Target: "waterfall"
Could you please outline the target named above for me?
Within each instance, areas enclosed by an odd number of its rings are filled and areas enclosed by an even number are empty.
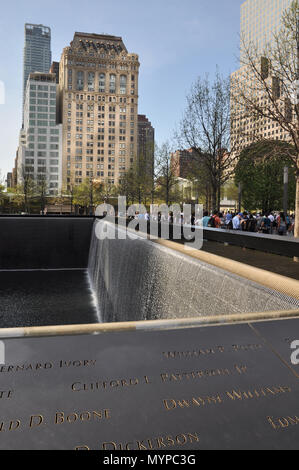
[[[114,322],[182,318],[205,316],[295,309],[299,307],[299,302],[277,292],[208,264],[152,242],[137,235],[132,239],[118,239],[120,229],[107,222],[98,219],[94,226],[91,243],[88,268],[90,280],[97,302],[100,317],[102,322]],[[98,229],[103,230],[103,223],[111,237],[116,230],[116,239],[98,240],[96,233]]]

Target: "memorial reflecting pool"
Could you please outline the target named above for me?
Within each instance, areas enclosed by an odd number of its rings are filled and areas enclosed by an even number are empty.
[[[55,270],[53,271],[0,271],[0,324],[2,328],[6,328],[32,326],[40,326],[68,324],[94,323],[98,322],[98,317],[88,279],[87,270],[77,270],[73,271],[65,270]]]
[[[0,268],[0,328],[103,323],[135,321],[188,318],[261,312],[294,310],[299,309],[298,293],[293,297],[275,290],[251,280],[190,256],[187,251],[179,252],[175,244],[165,247],[137,235],[132,239],[119,237],[119,229],[100,220],[46,219],[16,219],[6,222],[6,228],[12,227],[21,231],[12,230],[6,238],[8,250],[3,250]],[[117,236],[101,239],[97,236],[99,229],[104,227]]]

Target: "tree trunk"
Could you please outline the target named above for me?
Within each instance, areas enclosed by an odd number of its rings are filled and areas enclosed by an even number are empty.
[[[294,234],[295,238],[299,238],[299,168],[297,169],[296,178],[296,191],[295,210],[295,219]],[[294,261],[297,262],[299,262],[299,257],[294,257]]]
[[[205,203],[205,207],[206,211],[209,211],[209,190],[207,186],[206,188]]]
[[[217,185],[213,185],[212,188],[212,211],[215,211],[217,208]]]
[[[213,210],[213,209],[212,205],[213,207],[212,200],[212,194],[210,190],[209,197],[209,214],[211,214]]]
[[[169,185],[167,180],[166,189],[166,205],[169,206],[169,191],[170,193],[169,189]]]
[[[218,187],[217,196],[217,205],[216,210],[217,208],[218,212],[220,212],[221,198],[221,186],[219,183]]]

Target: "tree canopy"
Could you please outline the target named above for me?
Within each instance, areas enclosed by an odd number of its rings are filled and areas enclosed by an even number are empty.
[[[212,208],[220,208],[220,199],[221,187],[229,180],[233,173],[236,157],[231,146],[230,132],[231,118],[230,106],[231,102],[230,87],[230,79],[221,75],[217,69],[214,79],[212,79],[207,75],[204,77],[199,76],[187,97],[187,105],[177,133],[178,142],[181,148],[192,148],[194,152],[198,154],[198,161],[201,167],[205,167],[204,175],[211,190]]]
[[[242,151],[235,172],[235,181],[242,184],[243,202],[244,207],[248,210],[261,210],[265,212],[276,210],[279,211],[283,209],[284,167],[289,167],[289,207],[294,210],[296,188],[294,163],[289,155],[294,149],[290,144],[280,141],[264,140],[257,143],[253,143]]]
[[[280,129],[286,133],[295,151],[289,154],[294,166],[296,177],[295,222],[294,231],[295,237],[299,237],[299,117],[298,94],[298,69],[299,51],[298,47],[299,39],[298,33],[299,1],[293,0],[289,8],[285,10],[282,16],[281,27],[273,31],[271,41],[261,50],[255,42],[247,41],[245,37],[241,37],[241,55],[240,59],[242,72],[233,77],[231,81],[231,101],[235,111],[234,125],[231,136],[242,143],[247,139],[260,139],[267,126],[272,125],[272,136],[274,128]],[[247,120],[251,121],[251,125],[246,127]],[[294,260],[299,262],[299,257]]]

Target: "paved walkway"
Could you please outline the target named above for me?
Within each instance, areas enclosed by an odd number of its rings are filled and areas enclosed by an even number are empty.
[[[295,263],[292,258],[291,258],[250,249],[246,249],[232,245],[227,246],[222,243],[208,241],[204,241],[204,245],[203,249],[204,251],[218,255],[256,267],[289,277],[299,280],[299,263]]]

